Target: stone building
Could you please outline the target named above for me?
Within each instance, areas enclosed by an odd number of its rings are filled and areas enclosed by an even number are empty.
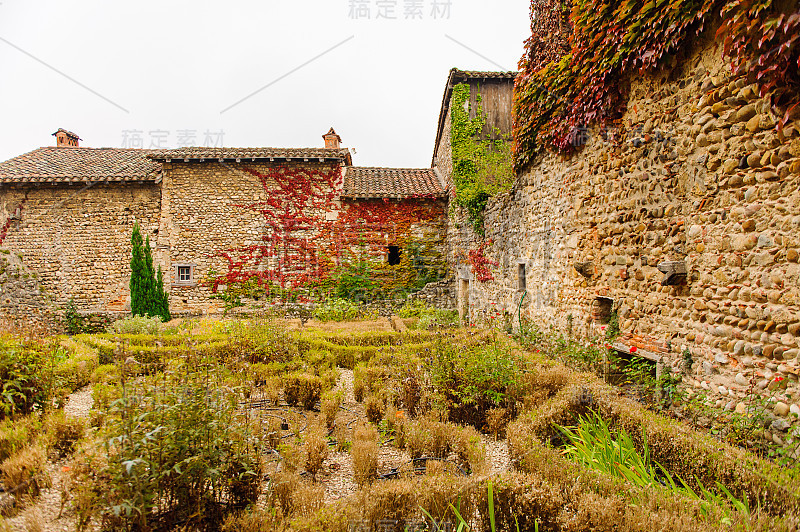
[[[135,221],[150,240],[156,264],[164,270],[169,283],[171,309],[177,313],[215,312],[233,304],[289,298],[299,302],[327,289],[356,262],[370,271],[366,297],[413,291],[446,277],[444,226],[446,203],[444,183],[435,169],[369,168],[352,166],[351,155],[332,128],[325,136],[325,148],[194,148],[155,150],[81,147],[78,136],[62,129],[56,132],[57,146],[40,148],[0,164],[0,248],[17,258],[19,273],[39,281],[22,296],[0,275],[0,310],[15,317],[41,318],[42,300],[63,308],[71,299],[78,309],[88,312],[123,312],[129,307],[130,235]]]
[[[571,156],[542,152],[519,174],[512,189],[487,201],[483,236],[473,233],[461,211],[450,218],[448,240],[451,267],[459,278],[459,303],[471,321],[481,322],[498,309],[516,322],[519,314],[549,328],[589,340],[598,339],[613,310],[618,314],[621,332],[617,347],[680,369],[691,360],[690,384],[714,392],[719,405],[734,409],[749,390],[780,386],[775,413],[797,412],[800,336],[800,118],[795,112],[780,132],[775,127],[780,119],[748,74],[733,75],[723,59],[718,41],[698,37],[687,55],[671,69],[631,78],[627,108],[614,135],[591,129],[582,149]],[[467,259],[469,251],[484,251],[490,278],[480,282]],[[436,155],[440,168],[447,168],[446,156]],[[447,152],[447,142],[439,142],[436,149]]]

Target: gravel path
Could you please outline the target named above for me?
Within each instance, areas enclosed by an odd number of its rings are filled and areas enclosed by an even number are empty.
[[[6,520],[6,524],[14,531],[35,532],[70,532],[75,530],[75,516],[69,503],[65,500],[70,488],[69,478],[66,473],[67,469],[66,460],[61,460],[54,463],[49,461],[46,465],[46,470],[52,480],[51,487],[42,490],[36,502],[16,516]],[[91,386],[87,386],[69,396],[64,408],[65,416],[79,418],[88,418],[93,402]]]
[[[506,440],[495,441],[487,437],[486,440],[487,460],[490,465],[488,473],[491,476],[512,470],[512,466],[508,446]]]

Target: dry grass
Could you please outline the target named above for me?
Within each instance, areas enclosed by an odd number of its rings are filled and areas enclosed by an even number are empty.
[[[222,526],[222,532],[281,532],[287,529],[278,511],[274,508],[269,508],[263,509],[257,508],[249,511],[244,511],[227,517]]]
[[[365,424],[355,428],[351,453],[353,463],[354,477],[356,482],[359,486],[363,486],[372,480],[377,477],[378,457],[378,431],[374,426]]]
[[[333,427],[336,416],[343,401],[343,394],[340,390],[339,392],[328,391],[322,395],[321,402],[321,410],[325,425],[329,428]]]
[[[292,495],[292,509],[294,517],[307,517],[311,516],[315,513],[323,506],[325,498],[325,491],[323,486],[319,485],[314,485],[300,484]]]
[[[372,423],[377,424],[383,419],[385,408],[383,400],[376,395],[369,395],[364,401],[365,413],[368,421]]]
[[[63,411],[58,411],[49,415],[45,421],[45,431],[47,435],[48,445],[61,457],[65,457],[72,452],[77,442],[83,437],[85,430],[85,424],[82,419],[66,417]]]
[[[323,464],[329,453],[329,448],[322,427],[317,426],[307,430],[304,446],[305,464],[305,470],[310,473],[315,480],[317,475],[321,469]]]
[[[294,472],[283,471],[277,473],[272,476],[271,481],[270,500],[271,506],[275,506],[279,507],[285,517],[289,515],[293,512],[294,493],[298,488],[300,484],[300,477]]]

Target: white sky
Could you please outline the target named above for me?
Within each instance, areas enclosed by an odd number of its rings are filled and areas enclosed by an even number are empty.
[[[88,0],[0,0],[0,161],[55,142],[51,135],[59,126],[80,134],[83,147],[122,147],[125,131],[139,130],[146,148],[158,138],[149,131],[161,130],[167,147],[177,147],[180,130],[196,131],[195,144],[218,142],[217,136],[205,143],[205,131],[224,132],[223,146],[322,147],[322,135],[333,125],[346,147],[355,148],[354,163],[363,166],[429,167],[444,85],[450,67],[478,70],[515,70],[529,31],[529,0],[450,0],[449,17],[442,10],[438,19],[431,16],[434,1],[446,11],[446,0],[367,0],[363,2],[370,10],[370,19],[350,18],[350,0],[242,1],[139,0],[132,2]],[[396,20],[375,19],[381,4],[395,7]],[[404,19],[405,7],[420,4],[423,20]],[[37,59],[100,94],[96,95],[40,63]],[[266,89],[222,113],[237,101],[271,83]]]

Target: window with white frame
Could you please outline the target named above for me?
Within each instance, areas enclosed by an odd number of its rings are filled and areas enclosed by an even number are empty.
[[[176,264],[174,267],[174,276],[173,285],[179,285],[190,286],[195,284],[195,278],[194,280],[195,272],[194,273],[195,266],[192,264]]]

